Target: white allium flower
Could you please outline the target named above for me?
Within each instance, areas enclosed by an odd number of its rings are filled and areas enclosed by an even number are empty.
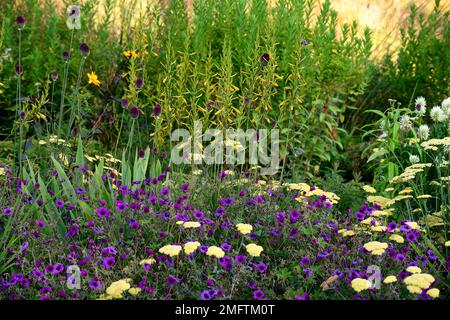
[[[416,155],[410,155],[409,160],[411,164],[419,163],[420,160],[418,156]]]
[[[417,97],[415,101],[415,108],[418,114],[423,115],[426,113],[426,101],[424,97],[420,96],[421,97]]]
[[[399,121],[400,129],[404,131],[409,131],[412,127],[412,123],[411,118],[407,115],[402,115]]]
[[[419,138],[422,140],[427,140],[429,137],[429,127],[426,125],[421,125],[418,129],[417,133]]]
[[[67,9],[67,13],[68,17],[66,22],[67,26],[70,30],[77,29],[81,29],[81,24],[80,17],[81,15],[80,6],[76,5],[70,5]]]
[[[430,114],[431,119],[436,122],[441,122],[445,121],[447,117],[446,116],[442,109],[438,106],[435,106],[431,109]]]
[[[447,98],[442,101],[442,102],[441,106],[444,113],[446,114],[447,118],[450,118],[450,97]]]
[[[450,97],[447,98],[442,101],[442,105],[441,103],[442,108],[450,108]]]

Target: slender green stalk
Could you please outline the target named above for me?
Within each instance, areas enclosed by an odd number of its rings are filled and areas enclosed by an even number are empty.
[[[59,116],[58,129],[57,134],[58,138],[60,137],[62,124],[64,109],[64,105],[66,88],[69,69],[71,55],[72,49],[73,44],[74,32],[75,29],[72,29],[71,36],[69,51],[69,56],[65,62],[64,69],[64,75],[62,88],[61,97],[60,109]]]
[[[71,108],[69,122],[67,129],[66,136],[67,140],[70,134],[71,128],[75,120],[75,117],[80,118],[80,101],[78,98],[78,93],[81,80],[81,77],[84,69],[84,65],[86,60],[86,56],[83,56],[83,57],[80,64],[78,74],[75,91],[74,92],[74,98],[76,101],[74,104],[72,101]],[[75,115],[74,108],[75,103],[77,106],[77,115]]]
[[[18,67],[19,69],[17,73],[18,74],[17,87],[17,94],[18,110],[19,132],[19,154],[18,152],[19,158],[19,177],[22,177],[22,173],[23,165],[22,161],[23,155],[23,148],[22,150],[23,142],[23,123],[24,119],[22,119],[22,115],[23,109],[22,111],[21,89],[21,83],[22,69],[23,71],[21,64],[21,28],[18,29],[19,33],[19,58]]]

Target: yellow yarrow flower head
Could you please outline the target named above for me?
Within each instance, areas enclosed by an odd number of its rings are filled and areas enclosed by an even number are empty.
[[[100,86],[101,82],[99,81],[97,76],[95,72],[93,70],[91,73],[87,73],[88,81],[89,84],[93,84],[97,86]]]
[[[155,259],[151,258],[149,259],[147,259],[141,260],[139,264],[142,265],[147,265],[145,264],[151,265],[155,263],[156,261]]]
[[[251,256],[255,257],[259,257],[262,251],[263,251],[263,247],[260,246],[252,243],[246,246],[247,251]]]
[[[436,288],[432,288],[427,291],[427,293],[430,297],[435,298],[439,297],[440,291],[440,290]]]
[[[351,285],[353,289],[357,292],[360,292],[369,289],[371,286],[371,282],[368,280],[360,278],[356,278],[351,281]]]
[[[134,296],[138,295],[142,290],[141,288],[133,287],[135,288],[131,288],[128,290],[128,294],[129,293]]]
[[[201,224],[199,222],[195,221],[188,221],[181,225],[185,228],[197,228],[201,226]]]
[[[405,270],[411,273],[416,274],[420,273],[423,271],[418,267],[414,266],[410,266]]]
[[[130,288],[130,279],[124,279],[111,283],[111,285],[107,288],[106,292],[110,298],[114,299],[115,298],[119,299],[122,298],[122,293]]]
[[[394,234],[390,236],[389,239],[390,240],[394,241],[398,243],[404,243],[404,238],[402,236],[395,234]]]
[[[191,254],[191,253],[195,252],[200,245],[200,243],[196,241],[192,241],[184,244],[184,250],[187,255]]]
[[[387,243],[382,243],[377,241],[373,241],[365,244],[364,243],[364,248],[372,254],[375,255],[379,255],[383,254],[386,249],[387,249],[388,245]]]
[[[383,280],[383,283],[387,284],[396,282],[397,280],[397,278],[395,276],[391,275],[387,277]]]
[[[236,226],[240,233],[245,235],[251,233],[252,229],[253,229],[252,225],[248,224],[238,223]]]
[[[418,287],[422,289],[426,289],[435,281],[434,277],[428,274],[417,273],[410,276],[409,276],[404,279],[404,283],[408,286],[413,286]]]
[[[412,286],[407,286],[408,291],[411,293],[416,294],[420,294],[422,293],[422,289],[420,287],[414,286],[410,285]]]
[[[223,250],[219,247],[215,246],[210,246],[207,251],[206,254],[209,256],[213,256],[217,258],[222,258],[225,254]]]
[[[172,257],[178,255],[182,249],[183,248],[179,245],[167,245],[159,249],[159,252],[165,254],[166,254]]]
[[[376,193],[376,189],[369,185],[366,185],[362,187],[364,191],[366,191],[368,193]]]
[[[450,241],[446,241],[444,244],[445,247],[450,247]]]

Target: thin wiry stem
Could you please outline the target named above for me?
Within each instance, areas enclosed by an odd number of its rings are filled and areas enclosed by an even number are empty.
[[[69,51],[69,56],[65,63],[64,70],[64,76],[62,89],[61,96],[60,110],[59,117],[58,129],[57,136],[60,137],[61,131],[62,123],[64,108],[65,93],[66,89],[68,74],[71,55],[72,49],[73,44],[74,32],[75,29],[72,29],[70,44]]]
[[[76,99],[77,109],[77,116],[79,119],[80,114],[78,92],[81,80],[81,76],[83,72],[84,68],[84,64],[86,60],[86,57],[83,57],[79,68],[77,81],[76,86],[74,93],[74,98]],[[74,123],[75,119],[74,105],[74,103],[72,103],[71,107],[70,118],[66,134],[66,139],[69,137],[72,125]]]
[[[21,117],[23,110],[22,112],[21,90],[21,73],[22,68],[21,63],[21,28],[19,28],[19,58],[17,74],[18,74],[17,91],[18,110],[19,132],[19,177],[23,176],[22,175],[22,169],[23,163],[22,165],[23,152],[22,148],[23,140],[23,120]]]

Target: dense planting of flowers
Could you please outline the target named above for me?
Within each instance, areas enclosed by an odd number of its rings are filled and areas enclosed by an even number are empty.
[[[207,300],[244,299],[267,300],[273,299],[448,300],[450,283],[449,226],[450,200],[450,98],[442,99],[441,75],[418,77],[424,67],[407,55],[415,31],[416,8],[411,6],[410,27],[401,31],[403,42],[396,65],[386,56],[390,76],[406,68],[415,85],[414,92],[427,92],[429,77],[436,92],[429,100],[418,95],[405,107],[391,98],[389,108],[365,111],[368,82],[374,73],[370,29],[361,33],[356,22],[337,31],[337,15],[328,0],[281,0],[269,7],[266,1],[196,1],[191,20],[184,0],[175,0],[150,8],[137,18],[121,16],[121,30],[117,33],[111,20],[114,1],[104,3],[105,22],[94,22],[96,0],[86,4],[69,6],[61,14],[48,2],[31,1],[0,8],[0,16],[5,18],[0,30],[0,106],[11,131],[0,147],[0,299],[73,300],[196,299]],[[437,1],[429,20],[437,24],[426,32],[442,29],[434,42],[414,51],[414,58],[430,56],[426,47],[445,48],[447,27]],[[30,39],[36,39],[36,18],[45,15],[27,11],[46,12],[43,30],[56,44],[43,55]],[[429,66],[446,71],[446,52]],[[234,130],[247,131],[244,141],[227,133]],[[368,121],[360,127],[352,129],[355,116]],[[3,50],[3,43],[17,40],[17,48]],[[233,163],[235,152],[251,159]],[[378,116],[379,120],[360,117],[360,112]],[[213,157],[206,156],[212,147],[220,151]],[[32,85],[28,82],[39,77],[48,78]],[[174,135],[184,132],[178,145]],[[220,131],[227,131],[223,140],[218,139]],[[368,161],[353,166],[353,159]],[[427,26],[420,15],[419,28]],[[25,10],[11,20],[16,10]],[[422,29],[417,37],[424,41]]]
[[[303,183],[281,183],[259,180],[249,175],[241,177],[229,176],[219,181],[221,197],[216,200],[198,196],[204,191],[206,180],[180,182],[168,167],[157,176],[122,185],[119,176],[111,172],[98,177],[86,167],[75,165],[65,177],[54,171],[45,186],[30,180],[13,180],[9,169],[5,168],[1,180],[2,189],[7,191],[10,206],[2,208],[1,231],[17,235],[16,241],[7,244],[7,260],[12,262],[9,272],[3,274],[0,283],[0,296],[7,299],[192,299],[400,299],[432,299],[447,296],[446,279],[450,261],[444,254],[447,243],[430,243],[428,231],[414,221],[397,219],[394,210],[388,208],[381,197],[367,192],[367,200],[355,211],[338,212],[334,207],[340,196]],[[72,265],[80,266],[80,288],[72,290],[67,287],[67,268]],[[379,267],[381,285],[376,287],[370,267]],[[47,199],[40,196],[42,188],[46,189]],[[68,178],[74,187],[64,186]]]

